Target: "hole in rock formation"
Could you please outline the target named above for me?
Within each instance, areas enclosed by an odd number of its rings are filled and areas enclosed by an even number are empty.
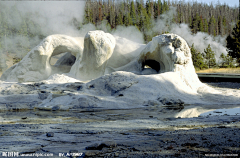
[[[70,70],[72,66],[75,62],[76,61],[76,57],[70,53],[68,52],[64,52],[66,53],[62,53],[60,54],[54,55],[54,52],[53,54],[50,58],[49,63],[52,67],[52,69],[59,69],[63,72],[66,73],[70,72]]]
[[[51,66],[54,66],[60,58],[66,54],[68,53],[66,52],[61,54],[56,55],[52,56],[54,55],[51,56],[49,62]]]
[[[150,60],[152,59],[148,60],[146,60],[142,63],[142,67],[143,71],[145,68],[149,68],[153,69],[158,73],[160,70],[160,63],[154,60]]]

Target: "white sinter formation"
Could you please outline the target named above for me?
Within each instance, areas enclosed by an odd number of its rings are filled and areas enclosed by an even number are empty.
[[[179,36],[174,34],[164,34],[159,36],[153,37],[152,41],[148,43],[138,56],[133,60],[129,63],[121,67],[111,70],[114,71],[125,71],[132,72],[136,74],[141,75],[160,74],[166,72],[174,72],[178,73],[183,81],[191,88],[196,91],[203,84],[199,80],[194,68],[192,61],[191,54],[190,50],[185,40]]]
[[[136,43],[120,37],[115,37],[102,31],[91,31],[86,34],[83,42],[83,38],[72,37],[61,35],[53,35],[46,38],[36,47],[27,54],[21,61],[4,72],[1,78],[0,96],[0,102],[5,104],[0,105],[0,110],[14,107],[18,109],[27,109],[32,107],[49,110],[54,109],[70,110],[86,108],[114,109],[131,108],[139,108],[139,107],[168,105],[182,107],[184,103],[189,105],[193,104],[194,109],[183,109],[177,117],[188,117],[195,116],[217,104],[222,105],[234,105],[239,103],[240,93],[236,90],[220,91],[209,87],[199,81],[192,62],[190,50],[185,40],[174,34],[165,34],[155,37],[147,45]],[[55,65],[50,64],[51,57],[62,53],[66,53],[57,61]],[[11,82],[38,82],[36,83],[8,83]],[[204,105],[210,105],[209,107],[204,110]],[[11,105],[10,107],[5,105]]]
[[[83,81],[97,78],[105,74],[105,69],[109,59],[112,56],[115,45],[115,39],[111,34],[107,33],[105,33],[102,31],[96,30],[98,31],[90,31],[85,35],[84,42],[84,48],[82,58],[78,58],[72,68],[70,72],[74,77]]]
[[[116,71],[125,71],[134,73],[140,75],[160,74],[166,72],[174,72],[178,73],[185,84],[195,91],[202,85],[197,76],[192,62],[190,50],[185,40],[174,34],[164,34],[153,38],[147,45],[136,43],[120,37],[115,37],[110,34],[99,30],[95,31],[89,31],[84,38],[84,48],[81,47],[82,44],[80,39],[62,35],[53,35],[46,38],[36,47],[32,50],[17,64],[8,69],[1,77],[2,80],[17,82],[40,81],[49,78],[51,75],[59,73],[68,73],[68,75],[79,80],[84,81],[95,79],[106,74]],[[69,52],[59,59],[55,65],[51,65],[49,61],[52,56],[67,52]]]
[[[81,58],[82,52],[83,51],[80,42],[77,38],[70,37],[65,35],[53,35],[46,37],[41,43],[29,52],[28,53],[20,62],[11,67],[2,74],[1,79],[6,81],[13,82],[31,82],[40,81],[46,79],[51,75],[57,73],[62,73],[66,71],[63,67],[59,66],[51,66],[50,61],[51,57],[62,53],[69,52],[74,56],[77,58]]]

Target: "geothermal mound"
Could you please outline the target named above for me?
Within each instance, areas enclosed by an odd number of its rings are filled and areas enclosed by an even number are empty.
[[[0,98],[0,102],[10,106],[1,106],[1,109],[22,108],[34,108],[54,110],[65,109],[98,108],[134,108],[144,106],[154,106],[165,105],[182,106],[185,104],[236,104],[239,100],[239,93],[224,94],[208,87],[200,82],[195,72],[191,57],[191,53],[186,41],[177,35],[173,34],[165,34],[155,37],[146,45],[136,43],[120,37],[115,37],[108,33],[101,31],[91,31],[86,34],[83,42],[80,38],[75,38],[63,35],[52,35],[47,37],[37,46],[33,49],[17,64],[13,66],[3,73],[1,80],[11,82],[29,82],[22,84],[16,84],[10,85],[6,82],[2,82],[2,93],[4,96]],[[50,61],[52,57],[62,53],[66,53],[54,65],[50,65]]]
[[[84,81],[94,79],[109,73],[116,71],[123,71],[132,72],[139,75],[160,74],[166,72],[178,72],[186,83],[190,86],[200,85],[192,63],[190,50],[185,40],[178,36],[173,34],[166,34],[154,37],[146,46],[132,42],[130,46],[126,44],[124,45],[121,38],[117,37],[116,38],[109,34],[102,31],[89,31],[84,38],[84,43],[83,45],[79,39],[63,35],[51,35],[46,38],[36,47],[32,50],[17,64],[13,66],[3,73],[1,80],[15,82],[34,82],[48,79],[52,74],[66,73],[79,80]],[[51,57],[65,52],[69,52],[60,58],[55,65],[51,65],[50,62]],[[126,48],[126,45],[133,48]],[[84,45],[84,49],[80,46]]]

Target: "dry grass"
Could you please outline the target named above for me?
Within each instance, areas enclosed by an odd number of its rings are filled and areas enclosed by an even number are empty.
[[[199,70],[195,72],[197,73],[229,73],[236,74],[240,74],[240,68],[209,68],[211,69]]]

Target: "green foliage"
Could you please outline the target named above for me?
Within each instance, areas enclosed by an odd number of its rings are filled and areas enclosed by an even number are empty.
[[[116,15],[116,19],[115,17],[116,21],[116,23],[115,21],[116,25],[123,25],[123,20],[122,16],[123,18],[121,11],[119,15]]]
[[[13,65],[21,61],[21,58],[15,57],[13,59]]]
[[[204,26],[203,19],[201,18],[199,18],[198,29],[198,31],[203,32],[204,32]]]
[[[204,19],[204,32],[208,32],[208,23],[206,19]]]
[[[144,32],[144,39],[146,42],[151,41],[152,37],[150,33],[149,35],[149,33],[152,27],[151,19],[147,13],[146,9],[144,7],[142,10],[142,16],[140,17],[140,21],[142,24],[142,26],[140,30],[143,32]]]
[[[164,0],[161,13],[162,14],[169,10],[169,7],[166,1]]]
[[[234,59],[235,57],[240,64],[240,19],[234,28],[231,35],[228,36],[226,40],[227,40],[227,47],[229,55],[233,57]]]
[[[193,21],[192,25],[192,29],[193,33],[197,33],[199,26],[200,18],[198,14],[199,13],[197,13],[194,18]]]
[[[124,22],[125,26],[129,26],[133,24],[132,21],[132,17],[131,19],[130,13],[128,13],[124,16],[123,20],[123,24]]]
[[[133,25],[135,25],[137,21],[135,7],[134,6],[134,2],[133,1],[131,2],[130,15]]]
[[[151,17],[152,16],[151,13],[151,4],[150,0],[147,0],[146,3],[146,11],[148,16]]]
[[[210,45],[210,43],[206,49],[204,49],[204,51],[205,55],[204,53],[205,62],[208,67],[209,68],[216,67],[216,63],[215,54],[212,50]]]
[[[211,16],[209,23],[209,33],[214,35],[215,37],[216,35],[216,18],[215,20],[214,16]]]
[[[231,56],[227,55],[226,56],[222,53],[220,56],[221,64],[220,62],[220,67],[225,68],[233,68],[234,67],[233,62],[233,58]]]
[[[195,68],[196,69],[200,70],[208,68],[207,67],[207,66],[204,61],[204,59],[202,55],[194,46],[194,45],[193,43],[190,50],[191,50],[193,64]]]

